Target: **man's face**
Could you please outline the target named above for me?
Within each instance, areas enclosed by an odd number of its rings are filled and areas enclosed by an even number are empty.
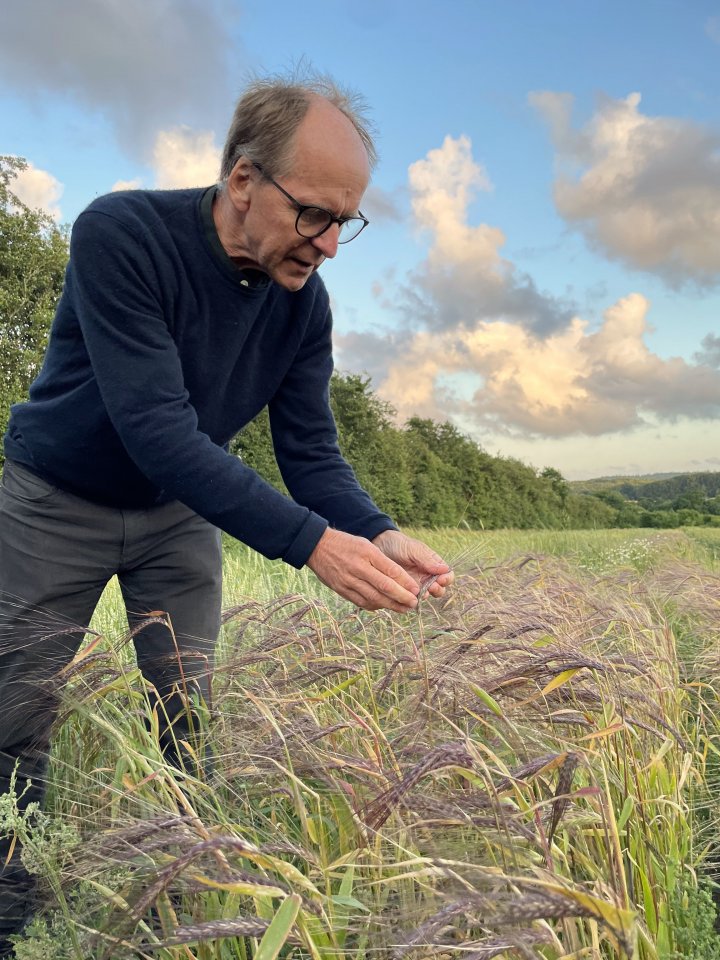
[[[356,215],[369,178],[368,154],[351,123],[337,110],[324,101],[312,103],[295,136],[293,156],[288,175],[277,177],[278,183],[302,204],[320,206],[340,218]],[[309,240],[296,232],[297,207],[254,167],[248,171],[248,202],[242,226],[243,256],[235,259],[264,271],[276,282],[290,291],[299,290],[325,259],[336,256],[338,243],[338,225],[333,223],[321,236]]]

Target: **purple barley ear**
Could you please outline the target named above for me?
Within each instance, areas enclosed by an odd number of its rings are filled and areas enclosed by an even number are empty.
[[[445,560],[451,571],[455,571],[455,568],[469,560],[475,560],[478,550],[477,546],[468,546],[460,551],[454,556]],[[425,598],[429,589],[438,579],[440,575],[436,574],[427,577],[421,581],[418,596],[418,602]]]
[[[425,598],[430,588],[438,579],[439,575],[431,575],[423,580],[420,584],[419,594],[417,598],[419,602]]]

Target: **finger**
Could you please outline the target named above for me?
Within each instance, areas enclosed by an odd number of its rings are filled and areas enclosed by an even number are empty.
[[[442,574],[438,576],[437,581],[442,587],[446,587],[453,583],[455,578],[454,572],[450,570],[446,573]]]
[[[434,583],[427,589],[427,593],[436,598],[440,598],[444,596],[446,592],[446,589],[439,580]]]
[[[407,613],[412,612],[417,603],[416,599],[412,597],[412,606],[398,602],[372,589],[366,584],[367,589],[363,590],[353,589],[346,592],[345,597],[359,607],[369,611],[376,611],[382,609],[386,609],[401,613]]]
[[[343,596],[365,609],[377,609],[386,608],[401,612],[407,612],[417,606],[417,584],[410,578],[413,591],[407,590],[392,577],[383,573],[374,566],[372,559],[367,556],[353,557],[355,561],[345,571],[344,583],[335,586]],[[404,579],[406,575],[402,568],[398,568]],[[396,566],[391,563],[391,569]]]
[[[400,605],[405,609],[413,609],[417,604],[417,583],[403,571],[403,580],[409,580],[413,589],[409,591],[394,578],[383,573],[372,565],[363,572],[363,578],[368,585],[371,591],[381,596],[386,602],[390,601]]]
[[[454,581],[454,574],[451,570],[443,575],[434,575],[427,578],[421,583],[421,587],[420,598],[428,594],[438,598],[444,596],[446,588]]]
[[[414,597],[418,591],[418,584],[404,567],[394,561],[378,550],[373,553],[370,561],[373,568],[386,578],[392,581],[405,591],[411,593]]]
[[[418,542],[417,547],[409,552],[408,558],[410,562],[429,575],[438,575],[447,574],[451,569],[449,565],[437,554],[430,550],[423,544]]]

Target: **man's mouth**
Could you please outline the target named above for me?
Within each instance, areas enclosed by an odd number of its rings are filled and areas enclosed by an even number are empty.
[[[290,257],[291,260],[303,268],[308,270],[317,268],[321,263],[315,262],[306,261],[301,258],[295,257]]]

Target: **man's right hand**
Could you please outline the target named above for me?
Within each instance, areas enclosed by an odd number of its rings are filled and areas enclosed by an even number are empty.
[[[366,610],[389,609],[406,614],[417,606],[418,583],[401,566],[390,559],[368,539],[327,528],[307,561],[307,565],[324,584],[346,599]]]

